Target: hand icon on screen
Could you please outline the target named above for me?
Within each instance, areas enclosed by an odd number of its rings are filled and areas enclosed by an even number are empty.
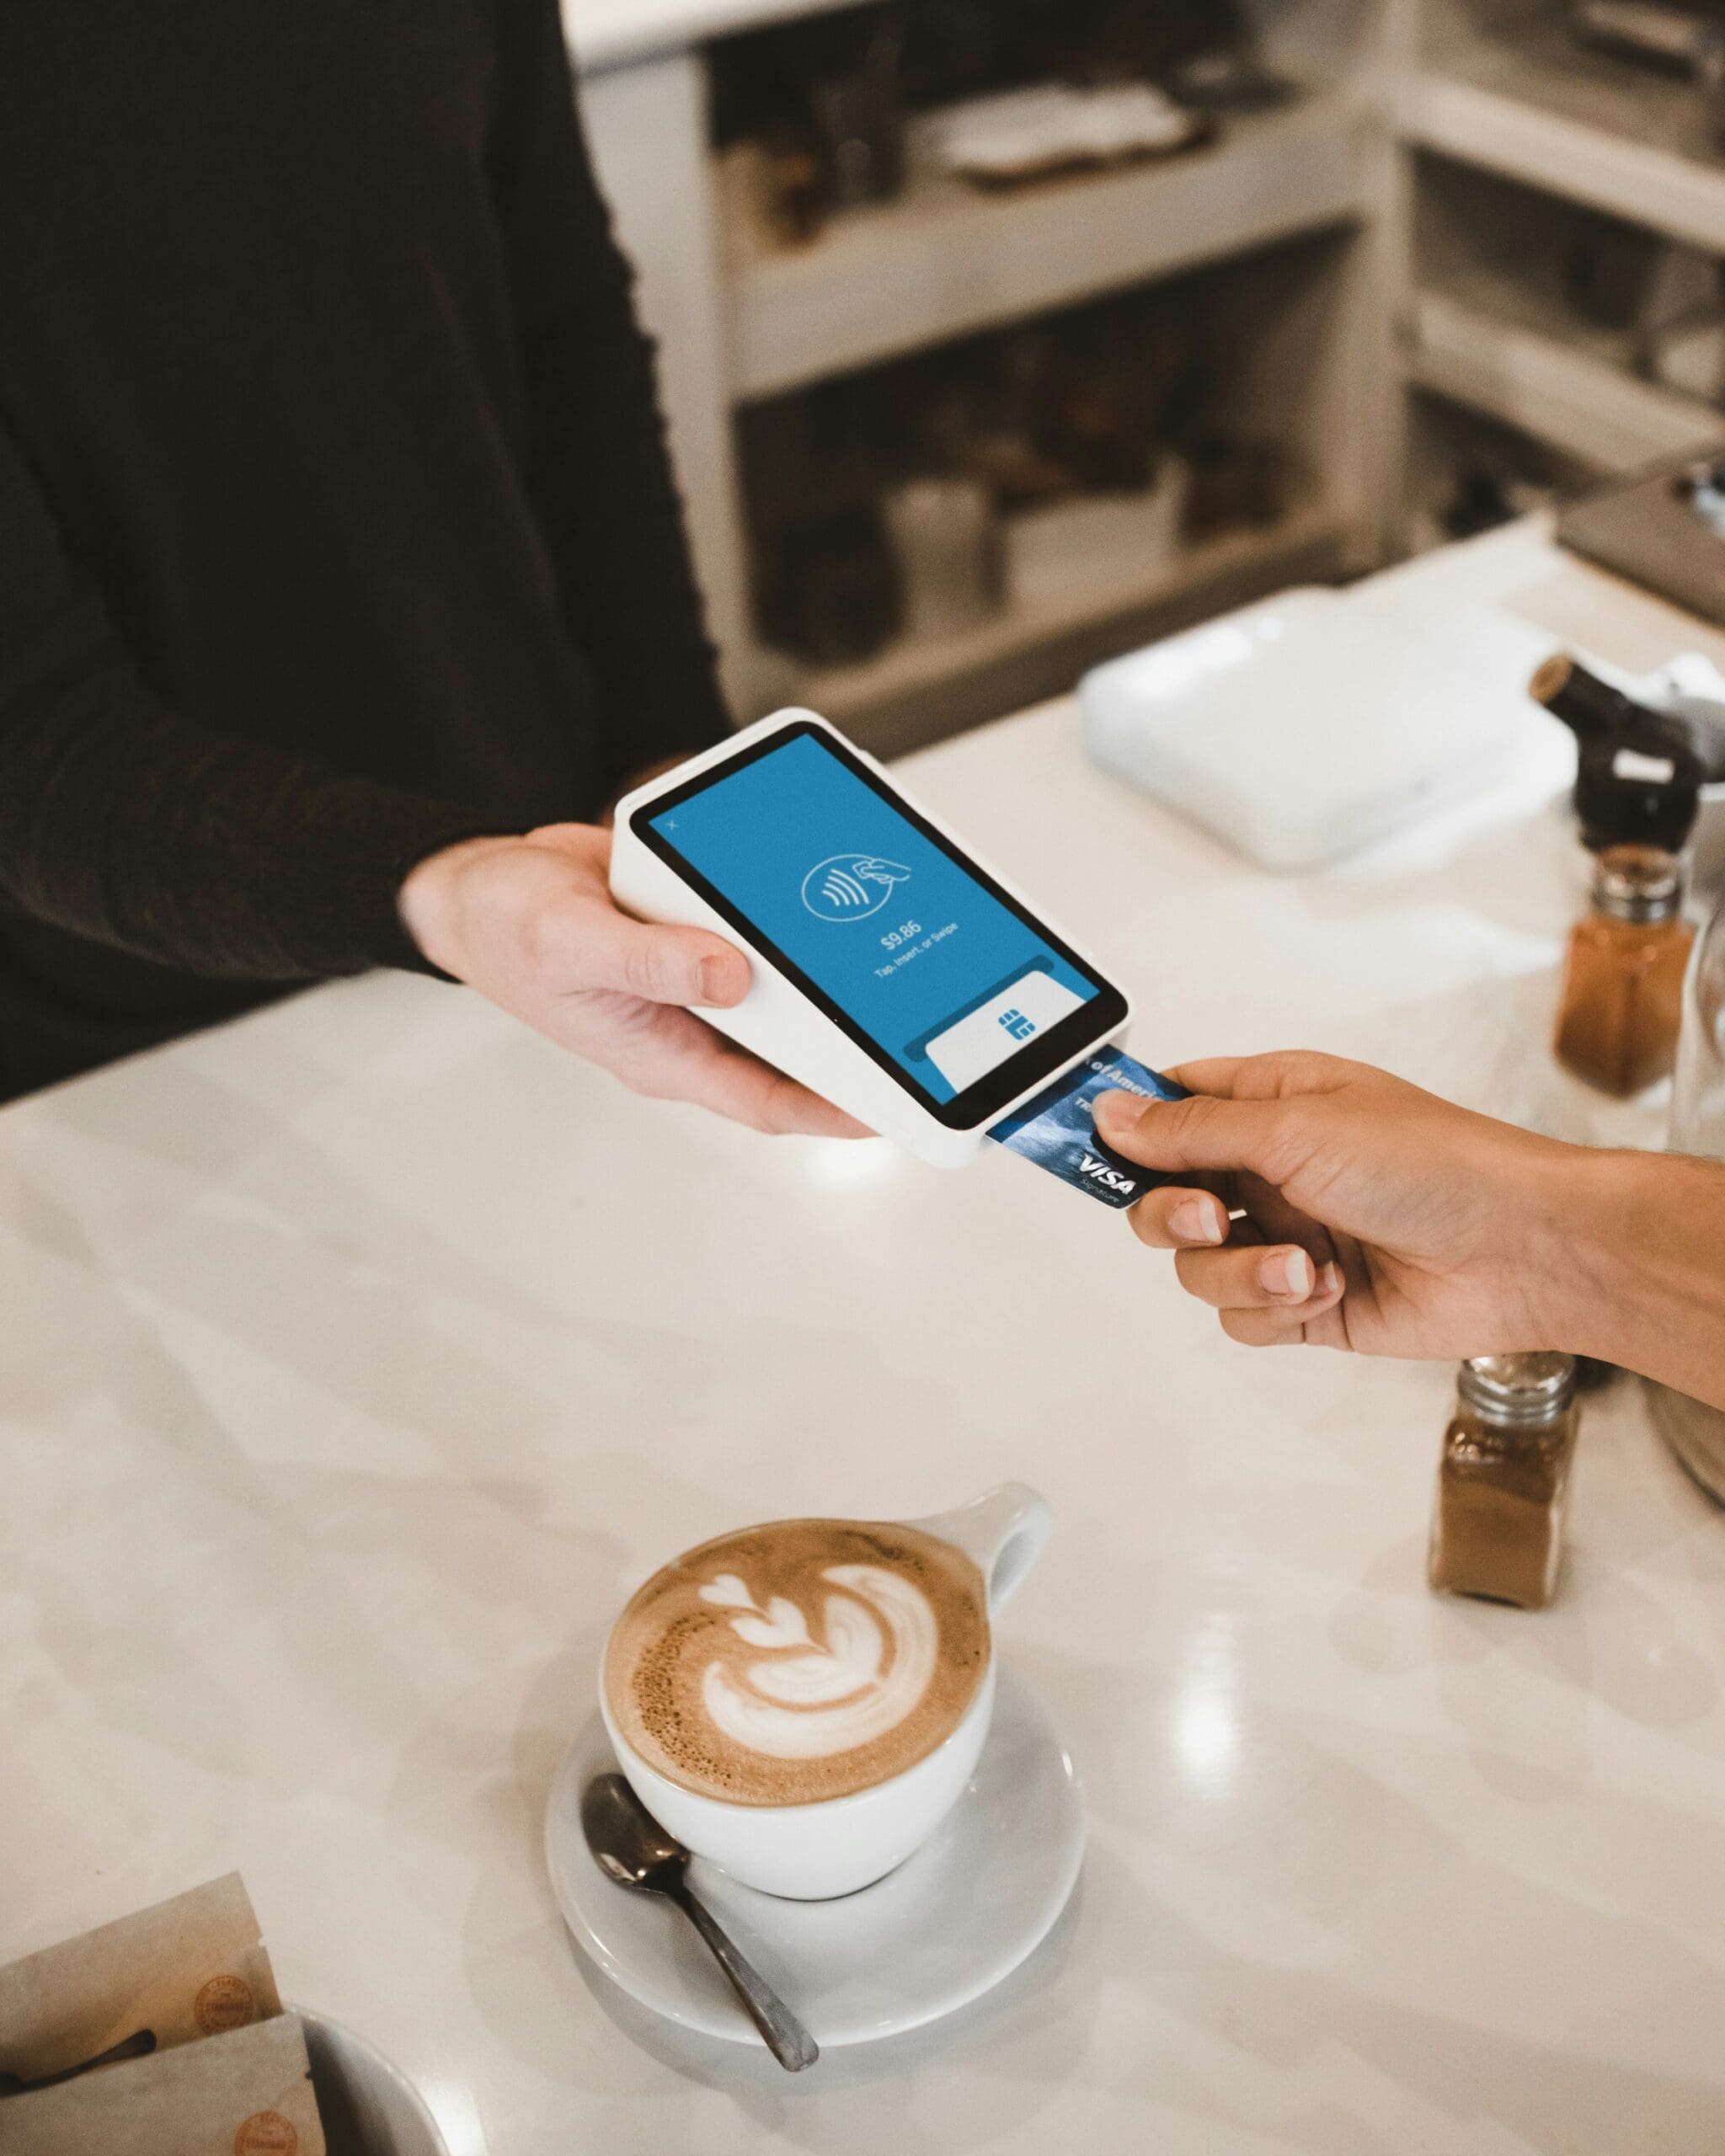
[[[887,903],[896,886],[911,879],[912,871],[906,867],[871,854],[852,854],[830,857],[810,870],[802,883],[804,905],[818,918],[830,922],[862,920],[878,913]]]

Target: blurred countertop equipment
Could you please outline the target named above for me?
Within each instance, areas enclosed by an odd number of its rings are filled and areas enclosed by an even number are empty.
[[[1669,0],[563,0],[591,137],[654,331],[702,577],[740,718],[799,699],[889,753],[1063,689],[1098,662],[1295,584],[1324,584],[1725,440],[1724,7]]]

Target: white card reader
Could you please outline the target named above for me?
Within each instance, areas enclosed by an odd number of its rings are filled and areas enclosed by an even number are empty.
[[[741,1045],[932,1165],[960,1167],[975,1157],[990,1126],[1121,1031],[1128,1001],[1087,957],[930,814],[908,798],[884,769],[813,712],[792,708],[761,721],[628,794],[617,809],[610,883],[619,905],[642,920],[708,928],[742,947],[751,965],[752,986],[741,1005],[699,1015]]]

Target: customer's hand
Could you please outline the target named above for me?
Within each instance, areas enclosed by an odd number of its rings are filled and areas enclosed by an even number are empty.
[[[431,962],[575,1054],[611,1072],[635,1092],[691,1102],[764,1131],[841,1136],[867,1135],[852,1118],[729,1042],[683,1006],[734,1006],[747,994],[751,975],[744,953],[719,937],[696,929],[642,924],[618,910],[608,890],[609,833],[587,825],[548,825],[520,838],[477,838],[446,849],[418,865],[404,881],[398,904],[416,944]]]
[[[1191,1294],[1216,1308],[1227,1335],[1251,1346],[1305,1342],[1376,1354],[1434,1358],[1578,1345],[1585,1241],[1565,1219],[1596,1157],[1462,1110],[1374,1069],[1317,1054],[1284,1054],[1194,1063],[1172,1074],[1194,1097],[1162,1105],[1118,1092],[1097,1100],[1096,1124],[1108,1145],[1133,1161],[1178,1177],[1132,1208],[1134,1230],[1151,1246],[1176,1250],[1178,1278]]]

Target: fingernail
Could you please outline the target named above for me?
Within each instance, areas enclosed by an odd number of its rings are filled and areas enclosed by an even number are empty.
[[[1124,1136],[1130,1134],[1137,1121],[1140,1102],[1134,1095],[1117,1091],[1101,1094],[1095,1102],[1093,1114],[1097,1124],[1106,1132]]]
[[[1271,1254],[1263,1262],[1260,1270],[1260,1279],[1266,1291],[1280,1298],[1302,1300],[1309,1298],[1315,1283],[1315,1273],[1310,1257],[1300,1248]]]
[[[714,958],[702,962],[698,969],[700,1001],[714,1005],[725,998],[730,969],[726,961]]]
[[[1326,1262],[1319,1278],[1319,1288],[1322,1294],[1327,1296],[1335,1294],[1342,1289],[1343,1282],[1339,1267],[1335,1261]]]
[[[1169,1217],[1169,1229],[1182,1241],[1211,1244],[1220,1244],[1226,1237],[1219,1209],[1213,1200],[1197,1198],[1185,1199],[1174,1208]]]

